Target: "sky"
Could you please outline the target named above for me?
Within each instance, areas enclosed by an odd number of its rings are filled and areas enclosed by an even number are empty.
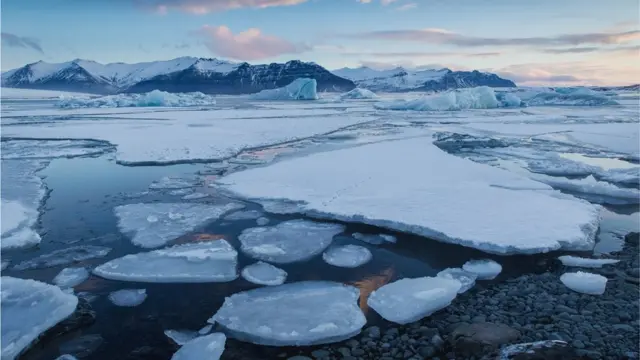
[[[313,0],[3,0],[1,4],[1,67],[3,72],[35,61],[62,62],[80,58],[104,63],[115,62],[130,63],[170,59],[184,56],[213,57],[234,61],[256,63],[283,62],[294,59],[315,62],[329,69],[364,66],[376,68],[409,67],[491,71],[523,85],[622,85],[640,82],[640,2],[635,0]]]

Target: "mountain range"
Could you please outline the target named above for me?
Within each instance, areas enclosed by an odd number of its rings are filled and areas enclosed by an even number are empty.
[[[317,79],[318,91],[349,91],[357,86],[380,92],[423,91],[435,91],[484,85],[495,87],[515,87],[514,82],[499,77],[495,74],[476,71],[453,71],[449,69],[429,70],[409,70],[402,68],[387,70],[377,70],[366,67],[338,69],[332,72],[317,64],[295,60],[289,62],[254,65],[246,63],[236,63],[213,58],[180,57],[172,60],[148,62],[132,64],[120,63],[101,64],[93,61],[78,59],[67,62],[54,64],[41,61],[2,73],[1,82],[4,87],[43,89],[107,94],[133,92],[145,92],[157,89],[170,92],[192,92],[197,91],[209,94],[246,94],[284,86],[301,77]]]

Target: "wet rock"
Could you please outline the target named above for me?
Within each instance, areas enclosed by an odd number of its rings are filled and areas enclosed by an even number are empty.
[[[85,335],[71,340],[64,343],[60,345],[59,349],[61,353],[65,353],[73,355],[78,358],[83,358],[87,357],[100,347],[104,340],[100,335],[96,334],[89,335]]]
[[[431,358],[436,353],[436,349],[434,347],[428,346],[423,346],[425,347],[420,347],[418,350],[419,355],[423,357],[424,358]]]
[[[320,349],[321,350],[316,350],[311,353],[311,354],[314,358],[319,359],[325,358],[330,356],[330,352],[329,351]]]
[[[380,331],[379,327],[375,326],[372,326],[364,330],[365,334],[366,334],[373,339],[381,338],[380,337]]]
[[[286,360],[312,360],[311,358],[304,356],[297,355],[292,357],[291,357]]]
[[[640,245],[640,233],[636,232],[629,232],[625,237],[625,242],[631,245],[636,246]]]
[[[464,324],[460,325],[453,330],[450,335],[449,340],[456,352],[461,354],[468,355],[485,353],[497,348],[502,345],[512,343],[518,340],[521,336],[520,332],[506,325],[497,323],[475,323],[471,324]]]

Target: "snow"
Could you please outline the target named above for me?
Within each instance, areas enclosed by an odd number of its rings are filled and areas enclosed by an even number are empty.
[[[226,340],[226,336],[221,333],[214,333],[212,334],[196,338],[186,343],[172,356],[172,360],[199,360],[203,359],[212,360],[219,360],[224,350]]]
[[[448,73],[449,69],[406,69],[401,67],[385,70],[377,70],[366,67],[354,68],[344,68],[332,71],[336,75],[354,81],[360,86],[370,89],[375,89],[381,91],[388,91],[409,90],[421,87],[428,81],[434,80],[438,80]]]
[[[498,263],[492,260],[488,259],[482,260],[469,260],[463,265],[462,269],[468,272],[476,274],[478,280],[491,280],[497,277],[502,270],[502,266]]]
[[[336,224],[321,223],[305,220],[292,220],[283,222],[277,225],[268,227],[258,227],[246,229],[239,236],[242,251],[255,259],[282,264],[302,261],[310,258],[320,253],[331,244],[334,236],[344,230],[344,226]]]
[[[109,299],[114,305],[124,307],[134,307],[140,305],[146,299],[147,295],[145,289],[122,289],[110,293],[108,297]]]
[[[92,259],[101,258],[107,255],[112,250],[110,248],[102,246],[88,245],[79,245],[53,251],[25,261],[13,266],[13,270],[26,270],[46,268],[50,267],[61,266]]]
[[[568,266],[576,267],[593,268],[600,268],[604,265],[615,264],[619,262],[619,260],[611,259],[595,259],[585,258],[567,255],[562,256],[557,257],[562,263],[563,265]]]
[[[2,359],[15,359],[34,341],[44,332],[68,317],[75,311],[78,301],[76,296],[64,292],[56,286],[46,284],[38,281],[21,279],[3,276],[1,280],[1,355]]]
[[[604,294],[607,282],[607,278],[601,275],[582,272],[574,272],[572,273],[566,273],[560,276],[561,282],[571,290],[581,293],[593,295],[600,295]]]
[[[355,239],[374,245],[379,245],[385,243],[394,243],[398,240],[394,236],[385,234],[371,234],[355,233],[352,235]]]
[[[223,305],[209,321],[222,327],[228,335],[241,341],[270,346],[300,346],[324,344],[342,341],[358,334],[367,321],[357,304],[360,294],[357,288],[339,283],[320,281],[306,281],[270,287],[265,287],[238,293],[226,298]]]
[[[316,217],[363,223],[416,234],[440,241],[458,244],[497,254],[534,253],[563,249],[587,250],[593,248],[599,221],[599,208],[581,201],[557,198],[548,186],[511,172],[457,157],[444,152],[423,137],[383,142],[321,153],[282,161],[268,166],[236,172],[220,179],[220,185],[240,196],[265,204],[288,199],[286,211],[303,213]],[[371,166],[369,160],[373,158],[386,166]]]
[[[331,265],[339,267],[352,268],[358,267],[370,261],[372,257],[371,253],[367,248],[356,245],[346,245],[342,246],[332,246],[323,253],[323,258],[325,262]]]
[[[239,209],[244,205],[233,203],[218,205],[214,205],[194,203],[139,203],[118,206],[113,210],[118,218],[118,227],[124,233],[132,237],[132,243],[141,247],[148,248],[159,247],[208,223],[217,219],[227,212]]]
[[[10,88],[2,87],[0,90],[0,97],[4,100],[28,100],[51,99],[58,99],[64,97],[70,96],[79,97],[89,97],[93,95],[87,94],[71,92],[67,92],[54,90],[44,90],[26,89]]]
[[[223,239],[214,241],[193,243],[175,246],[153,251],[127,255],[110,261],[97,267],[92,271],[96,275],[108,279],[115,280],[160,283],[175,283],[228,282],[236,279],[237,253],[229,243]]]
[[[150,92],[139,94],[125,94],[109,95],[90,99],[73,97],[61,99],[57,105],[61,108],[106,108],[129,107],[178,107],[201,106],[208,106],[215,105],[216,101],[214,97],[200,92],[186,93],[170,93],[158,90],[154,90]]]
[[[362,88],[356,88],[340,95],[340,98],[344,100],[347,99],[375,99],[379,97],[373,92],[369,90]]]
[[[224,217],[224,220],[232,221],[247,220],[252,220],[260,218],[263,214],[259,211],[255,210],[250,210],[246,211],[240,211],[232,213]]]
[[[317,82],[315,79],[305,78],[298,78],[288,85],[284,87],[280,88],[263,90],[258,93],[251,96],[253,99],[260,100],[316,100],[319,98],[317,92]]]
[[[248,281],[255,284],[272,286],[283,284],[286,280],[288,273],[281,269],[267,263],[260,261],[247,266],[240,272],[243,278]]]
[[[77,268],[66,268],[60,271],[53,280],[54,284],[62,288],[71,288],[76,286],[80,284],[86,280],[89,276],[89,272],[83,267]]]
[[[450,111],[468,109],[491,109],[501,107],[513,106],[515,102],[514,95],[501,103],[497,98],[493,89],[485,85],[480,87],[470,88],[454,90],[422,97],[417,99],[406,101],[404,100],[384,103],[375,103],[374,107],[381,110],[403,110],[426,111]]]
[[[437,277],[441,277],[456,280],[460,282],[461,286],[457,293],[463,293],[467,291],[475,285],[475,282],[478,277],[478,275],[472,272],[467,271],[460,268],[448,268],[441,271],[437,274]]]
[[[198,337],[198,333],[194,331],[184,330],[164,330],[164,334],[177,344],[181,346],[190,341]]]
[[[419,320],[432,314],[439,310],[448,306],[455,298],[461,286],[460,281],[439,277],[420,277],[422,278],[403,279],[387,284],[372,292],[366,303],[386,320],[400,324],[405,324]]]

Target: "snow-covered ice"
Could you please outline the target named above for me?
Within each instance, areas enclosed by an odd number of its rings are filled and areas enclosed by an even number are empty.
[[[439,277],[447,278],[459,281],[461,284],[461,286],[457,293],[463,293],[467,291],[474,286],[478,275],[472,272],[467,271],[460,268],[448,268],[439,272],[437,275]]]
[[[224,217],[224,220],[232,221],[245,220],[251,220],[260,218],[263,215],[262,212],[255,210],[250,210],[246,211],[240,211],[232,213]]]
[[[286,280],[287,276],[287,272],[279,268],[264,262],[260,261],[247,266],[240,272],[243,278],[248,281],[255,284],[272,286],[283,284]]]
[[[373,92],[367,89],[361,88],[356,88],[348,92],[341,94],[340,97],[342,99],[375,99],[379,97]]]
[[[77,268],[65,268],[60,271],[53,280],[53,283],[62,288],[71,288],[76,286],[80,284],[86,280],[89,276],[89,272],[83,267],[79,267]]]
[[[72,92],[68,92],[53,90],[44,90],[26,89],[12,88],[2,87],[0,90],[0,98],[7,100],[33,100],[54,99],[58,99],[62,97],[70,96],[79,97],[83,97],[87,98],[96,95]]]
[[[485,85],[480,87],[453,90],[437,94],[427,95],[417,99],[406,101],[403,100],[399,101],[378,103],[373,106],[381,110],[403,110],[426,111],[450,111],[468,109],[490,109],[511,106],[515,103],[514,95],[504,102],[499,102],[493,89]]]
[[[115,280],[145,282],[169,283],[178,282],[192,283],[207,282],[228,282],[236,279],[237,253],[226,240],[216,240],[207,242],[202,242],[180,245],[152,251],[128,255],[110,261],[95,268],[93,273],[104,278]]]
[[[198,337],[198,333],[194,331],[186,330],[173,330],[165,330],[163,333],[178,345],[182,346],[189,341],[194,339]]]
[[[541,92],[526,100],[527,105],[532,106],[566,105],[579,106],[594,106],[615,105],[619,105],[619,103],[602,94],[593,91],[589,92],[585,91],[590,89],[585,89],[583,90],[563,93],[557,91]]]
[[[391,235],[385,234],[372,234],[354,233],[352,236],[356,239],[367,243],[375,245],[379,245],[385,243],[394,243],[397,241],[396,237]]]
[[[239,209],[244,205],[233,203],[218,205],[214,205],[195,203],[137,203],[118,206],[113,210],[118,218],[118,227],[124,233],[131,236],[133,244],[146,248],[152,248],[161,246],[209,222],[216,220],[227,212]]]
[[[277,263],[288,263],[306,260],[320,253],[331,244],[334,236],[344,230],[344,226],[336,224],[321,223],[305,220],[293,220],[283,222],[277,225],[268,227],[258,227],[246,229],[240,234],[241,250],[248,255],[258,260]]]
[[[387,284],[372,292],[368,299],[367,304],[385,319],[400,324],[405,324],[416,321],[430,315],[439,310],[448,306],[455,298],[461,286],[460,282],[456,280],[440,277],[420,277],[422,278],[403,279]]]
[[[27,247],[37,245],[40,241],[39,235],[32,230],[30,228],[38,217],[38,213],[33,209],[25,207],[20,201],[9,201],[2,199],[1,204],[1,211],[2,215],[1,228],[2,236],[1,245],[2,249],[6,249],[22,247]]]
[[[306,281],[270,287],[265,287],[238,293],[226,298],[224,304],[210,320],[223,327],[228,335],[242,341],[271,346],[301,346],[322,344],[342,341],[358,334],[367,321],[357,304],[360,293],[357,288],[339,283],[320,281]]]
[[[307,78],[299,78],[284,87],[273,89],[262,90],[258,93],[251,96],[253,99],[260,100],[316,100],[319,98],[317,92],[317,82],[315,79]]]
[[[557,189],[592,196],[589,199],[599,203],[610,204],[636,204],[640,203],[640,190],[632,188],[622,188],[607,182],[596,180],[592,174],[585,178],[579,179],[572,179],[561,177],[555,177],[539,174],[531,174],[532,179],[545,183]]]
[[[366,248],[361,246],[348,244],[350,245],[329,247],[323,254],[323,258],[325,262],[333,266],[349,268],[354,268],[362,265],[370,261],[372,257],[371,252]]]
[[[577,271],[579,272],[566,273],[560,276],[560,280],[565,286],[574,291],[581,293],[593,295],[600,295],[604,294],[607,282],[607,278],[601,275],[583,272]]]
[[[226,336],[221,333],[214,333],[209,335],[198,337],[186,343],[172,356],[172,360],[219,360],[225,348]]]
[[[565,266],[577,267],[590,268],[600,268],[604,265],[616,264],[620,260],[612,259],[597,259],[585,258],[567,255],[557,257]]]
[[[494,260],[486,259],[481,260],[470,260],[463,264],[462,269],[466,271],[477,275],[477,280],[491,280],[495,278],[499,275],[502,270],[502,266]]]
[[[39,159],[68,158],[93,155],[99,155],[112,148],[103,142],[88,140],[6,140],[1,142],[2,160],[17,159]]]
[[[1,359],[14,359],[44,332],[69,316],[75,311],[78,301],[76,296],[63,292],[59,287],[32,280],[27,280],[3,276],[1,280],[1,304],[0,308],[1,314]]]
[[[64,98],[59,101],[58,106],[62,108],[103,108],[126,107],[177,107],[200,106],[206,106],[215,105],[216,101],[214,97],[200,92],[186,93],[170,93],[158,90],[154,90],[150,92],[139,94],[124,94],[110,95],[88,99],[72,97]]]
[[[22,262],[14,266],[13,265],[13,270],[25,270],[45,268],[66,265],[92,259],[101,258],[107,255],[112,249],[108,247],[91,245],[80,245],[56,250]]]
[[[211,324],[207,324],[198,331],[198,334],[201,335],[205,335],[211,332],[212,328],[213,330],[213,325]]]
[[[146,299],[147,295],[145,289],[122,289],[110,293],[108,297],[109,299],[114,305],[124,307],[134,307],[140,305]]]

